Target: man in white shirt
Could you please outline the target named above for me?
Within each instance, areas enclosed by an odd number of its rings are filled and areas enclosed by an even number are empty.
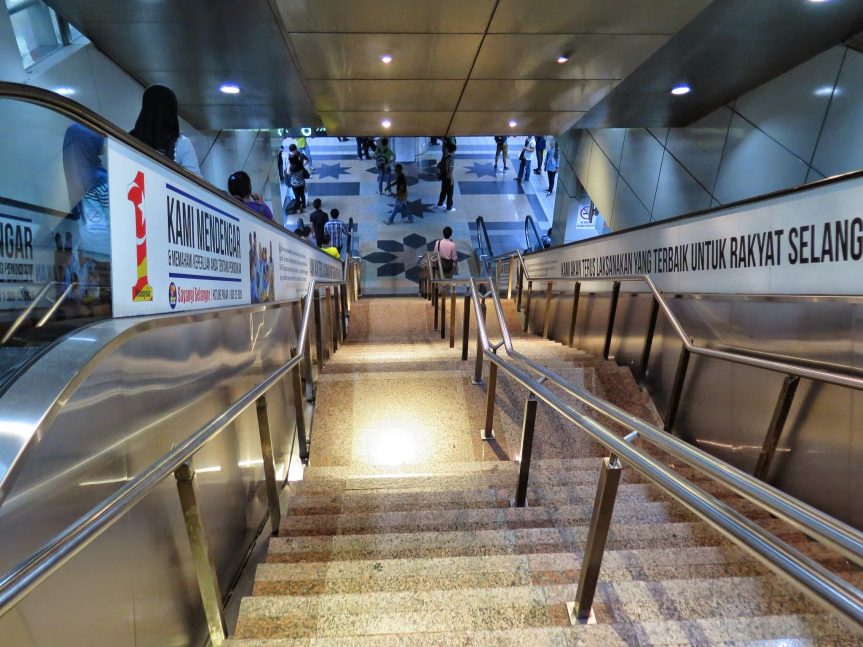
[[[536,141],[534,136],[528,136],[525,141],[522,151],[519,158],[520,162],[518,174],[516,181],[520,182],[524,180],[530,181],[530,172],[536,146]]]

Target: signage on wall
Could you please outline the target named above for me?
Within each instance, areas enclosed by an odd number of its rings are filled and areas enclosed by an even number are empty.
[[[594,219],[595,210],[591,202],[590,204],[579,206],[576,222],[576,229],[594,230],[596,225]]]
[[[250,304],[293,299],[304,293],[310,277],[340,278],[341,263],[256,217],[230,201],[213,195],[116,142],[108,141],[108,162],[111,222],[111,274],[114,317]]]
[[[863,294],[863,177],[825,185],[761,202],[729,209],[714,214],[646,228],[605,238],[549,250],[526,258],[529,274],[545,276],[598,278],[618,275],[649,274],[660,289],[667,291],[766,294]]]

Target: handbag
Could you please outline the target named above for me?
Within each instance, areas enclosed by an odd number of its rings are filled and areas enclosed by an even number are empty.
[[[307,180],[310,179],[311,175],[307,168],[303,167],[302,173],[303,179]]]

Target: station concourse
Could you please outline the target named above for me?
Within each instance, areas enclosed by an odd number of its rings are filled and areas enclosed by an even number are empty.
[[[383,647],[638,645],[863,646],[863,336],[863,3],[859,0],[547,0],[395,1],[6,0],[0,21],[0,647],[86,646]]]

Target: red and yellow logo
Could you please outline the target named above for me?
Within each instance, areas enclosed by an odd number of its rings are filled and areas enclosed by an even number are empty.
[[[143,171],[139,171],[129,189],[127,197],[134,207],[135,213],[135,222],[137,262],[137,282],[132,288],[132,301],[137,302],[153,301],[153,290],[149,283],[147,273],[146,219],[144,208],[145,184]]]

